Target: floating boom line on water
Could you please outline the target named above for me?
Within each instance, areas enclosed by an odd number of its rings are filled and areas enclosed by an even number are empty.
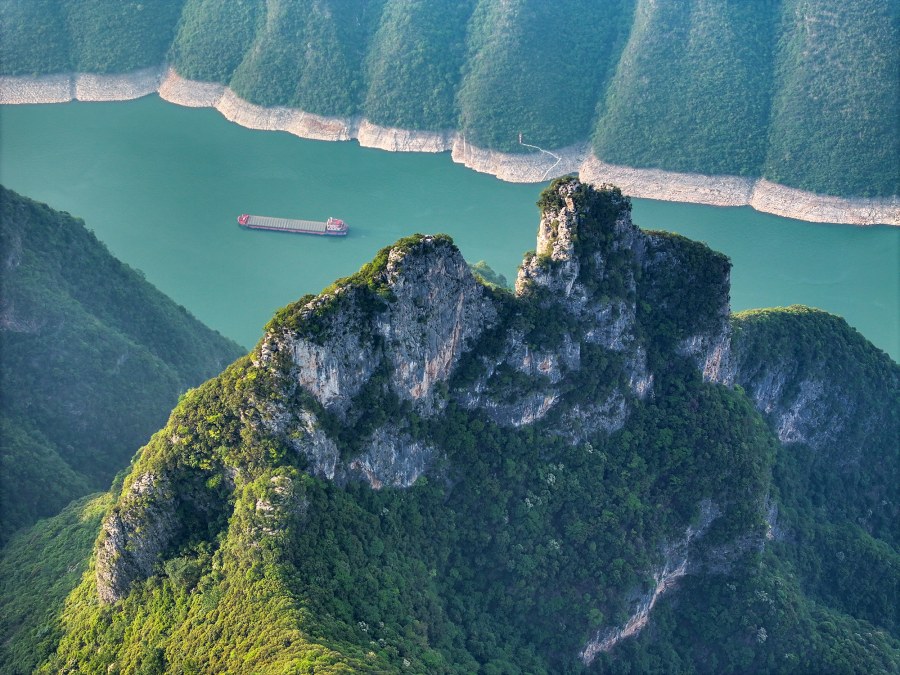
[[[548,175],[561,161],[561,157],[551,152],[534,145],[523,142],[523,138],[522,133],[519,133],[519,144],[526,147],[533,148],[556,159],[555,163],[545,171],[540,180],[541,183],[546,180]]]

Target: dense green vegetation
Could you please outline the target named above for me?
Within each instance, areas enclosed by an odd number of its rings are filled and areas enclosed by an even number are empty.
[[[900,667],[900,642],[896,633],[828,606],[807,595],[792,566],[779,558],[786,546],[777,543],[751,565],[734,569],[731,574],[687,578],[677,594],[664,597],[655,609],[651,627],[635,640],[623,643],[617,651],[598,660],[598,672],[639,674],[682,672],[728,673],[735,672],[796,673],[876,673],[888,675]],[[877,594],[896,592],[897,569],[895,565],[886,579],[875,575],[885,570],[866,568],[855,571],[872,586],[867,592]],[[842,588],[842,592],[852,593],[856,589]]]
[[[67,502],[92,490],[102,489],[158,427],[181,391],[215,373],[239,354],[238,346],[207,328],[145,281],[139,273],[116,260],[80,221],[0,187],[0,248],[3,252],[2,321],[0,328],[0,438],[2,445],[0,539],[6,539],[13,529],[59,511]]]
[[[600,158],[616,164],[712,174],[760,175],[766,154],[769,104],[772,89],[771,54],[775,3],[760,4],[697,0],[681,3],[638,2],[633,28],[596,125],[594,148]]]
[[[72,71],[105,73],[130,71],[158,65],[163,62],[171,44],[184,0],[40,0],[24,2],[17,0],[1,0],[0,7],[0,66],[4,74],[25,75]]]
[[[72,503],[59,514],[15,535],[0,554],[0,602],[4,609],[0,616],[0,633],[5,637],[0,652],[0,672],[27,674],[53,653],[62,634],[62,626],[59,620],[66,596],[75,588],[87,567],[88,558],[102,517],[112,503],[112,494],[81,498]]]
[[[767,379],[765,363],[779,368],[785,380],[785,396],[800,395],[802,382],[827,383],[817,395],[821,436],[791,446],[780,467],[785,483],[785,500],[797,508],[821,511],[830,519],[855,523],[874,536],[896,543],[900,537],[900,468],[897,461],[897,439],[900,435],[900,369],[887,354],[874,347],[838,316],[800,306],[742,312],[734,316],[735,350],[739,369],[746,373],[744,385],[751,393]],[[835,419],[841,420],[839,434],[829,422]]]
[[[897,121],[900,116],[900,49],[900,4],[894,0],[860,0],[849,4],[836,0],[787,0],[784,4],[775,62],[776,85],[771,116],[769,148],[763,175],[773,180],[811,190],[836,194],[881,195],[900,194],[900,135]],[[813,119],[815,132],[807,132]]]
[[[315,664],[318,672],[398,672],[406,659],[414,672],[492,672],[550,672],[574,665],[574,657],[593,625],[622,620],[630,610],[626,590],[647,584],[643,570],[661,563],[655,542],[661,535],[676,538],[695,517],[698,494],[713,498],[725,511],[713,539],[722,543],[761,526],[756,496],[765,489],[773,440],[748,404],[723,388],[704,385],[693,377],[687,400],[675,391],[638,411],[624,431],[578,448],[532,429],[513,433],[454,407],[435,423],[420,423],[418,432],[447,451],[450,482],[422,479],[413,489],[375,491],[355,483],[343,488],[297,472],[304,464],[275,439],[249,435],[234,410],[252,395],[264,398],[263,374],[244,361],[186,397],[171,418],[169,429],[146,448],[131,475],[169,472],[174,464],[197,471],[219,465],[242,467],[231,518],[179,540],[155,575],[115,607],[97,607],[90,573],[71,597],[63,618],[67,633],[46,671],[73,660],[89,671],[117,663],[120,670],[199,667],[202,672],[232,672],[264,666],[274,672],[284,663],[301,673]],[[258,507],[260,499],[281,506],[272,517]],[[221,489],[214,480],[193,488],[210,495]],[[184,509],[201,500],[197,493],[186,495]],[[277,533],[257,544],[263,526]],[[167,439],[187,433],[175,446]],[[749,497],[731,498],[731,489]]]
[[[602,671],[618,673],[666,673],[674,671],[735,672],[893,673],[900,667],[900,638],[897,598],[900,591],[900,553],[898,549],[898,507],[900,503],[897,444],[900,433],[900,368],[838,317],[802,306],[743,312],[733,317],[733,354],[744,385],[751,395],[779,380],[783,382],[782,394],[791,402],[806,381],[828,383],[819,393],[817,428],[823,435],[779,447],[773,468],[772,531],[762,558],[727,575],[688,579],[679,593],[666,598],[656,609],[650,630],[600,661]]]
[[[479,277],[484,282],[502,288],[510,288],[510,284],[505,276],[497,272],[483,260],[469,265],[471,271]]]
[[[222,3],[215,0],[188,0],[185,4],[182,16],[172,48],[172,59],[181,74],[189,78],[204,81],[227,82],[243,59],[245,50],[252,44],[255,33],[264,16],[264,3],[257,0],[241,0],[231,3]]]
[[[416,0],[233,0],[149,0],[143,3],[96,0],[32,1],[0,0],[0,73],[22,75],[70,71],[115,72],[169,62],[185,77],[227,84],[246,100],[265,106],[288,106],[323,115],[362,116],[382,126],[438,131],[456,129],[473,145],[512,153],[560,148],[591,139],[596,156],[609,163],[684,172],[762,177],[814,192],[850,196],[888,196],[900,193],[900,80],[895,76],[900,68],[900,5],[894,0],[777,0],[760,4],[715,0],[662,3],[651,0],[612,0],[600,6],[589,0],[465,0],[457,3]]]
[[[622,27],[630,24],[630,1],[606,2],[601,10],[593,3],[582,0],[566,0],[550,3],[539,0],[481,0],[469,25],[466,74],[459,92],[460,116],[458,127],[467,140],[479,146],[514,152],[529,152],[533,150],[519,145],[519,133],[523,142],[547,148],[559,148],[583,141],[589,136],[597,102],[603,92],[623,39]]]
[[[387,0],[379,27],[367,56],[367,71],[368,85],[364,108],[367,118],[376,124],[411,129],[451,129],[456,127],[458,114],[455,100],[465,59],[465,37],[459,27],[465,25],[473,9],[474,0],[445,3],[436,3],[423,0]]]
[[[900,585],[896,524],[898,366],[836,317],[803,308],[742,313],[732,320],[734,366],[743,387],[709,383],[677,346],[693,334],[715,335],[723,326],[729,264],[727,258],[683,237],[627,230],[628,201],[616,187],[596,190],[567,178],[555,181],[538,203],[551,214],[570,199],[579,215],[574,250],[579,262],[579,281],[592,299],[637,303],[636,329],[653,373],[653,394],[640,400],[627,386],[626,361],[634,356],[585,339],[591,319],[537,285],[519,297],[490,282],[484,288],[499,317],[437,391],[444,406],[428,415],[390,388],[391,367],[383,364],[342,413],[326,407],[296,383],[289,357],[265,341],[218,376],[183,395],[168,421],[113,484],[112,496],[86,500],[14,537],[0,562],[0,599],[12,609],[0,625],[0,671],[55,673],[74,666],[86,673],[455,673],[838,672],[893,673],[900,665],[896,596]],[[310,474],[313,433],[325,434],[348,464],[367,450],[372,431],[389,421],[393,434],[436,449],[437,462],[410,487],[372,489],[364,480],[332,481]],[[505,363],[485,376],[485,363],[495,367],[508,335],[518,335],[537,352],[579,339],[581,368],[564,374],[559,404],[537,423],[503,426],[466,402],[480,376],[491,400],[509,403],[548,385],[549,376],[531,377]],[[388,246],[357,273],[280,311],[266,330],[316,340],[328,320],[350,329],[354,312],[379,312],[400,294],[384,273],[392,257]],[[779,379],[785,405],[815,377],[827,385],[824,416],[841,420],[830,399],[860,412],[857,422],[828,428],[828,438],[778,444],[778,419],[764,417],[753,403],[759,385]],[[685,561],[687,576],[658,602],[644,631],[585,666],[578,654],[599,631],[621,627],[656,584],[654,576]],[[575,407],[601,404],[615,390],[628,401],[629,414],[615,431],[596,429],[573,441],[560,426]],[[151,551],[151,567],[108,604],[98,601],[98,573],[143,550]],[[110,522],[126,523],[124,546],[111,558],[89,555],[89,542],[105,513],[100,550],[110,544]],[[398,241],[402,265],[424,247],[422,234]],[[640,259],[620,255],[622,238],[642,236]],[[449,236],[431,239],[429,254],[456,254]],[[316,430],[289,421],[305,414],[320,420]],[[38,604],[31,589],[38,588],[47,602]],[[145,537],[160,545],[142,550]]]
[[[35,75],[70,71],[73,67],[70,51],[70,40],[64,15],[60,10],[60,3],[56,0],[35,0],[31,2],[18,2],[14,0],[5,0],[0,3],[0,67],[5,74],[16,75]]]

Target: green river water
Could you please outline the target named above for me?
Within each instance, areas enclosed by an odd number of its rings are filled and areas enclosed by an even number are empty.
[[[263,326],[277,308],[360,268],[381,247],[413,232],[448,232],[470,262],[483,259],[512,281],[523,253],[534,246],[538,214],[535,202],[542,185],[509,184],[452,163],[448,155],[389,153],[346,143],[306,141],[287,134],[249,130],[230,123],[213,110],[180,108],[152,96],[133,102],[8,106],[0,108],[0,181],[11,189],[82,218],[116,256],[145,273],[146,278],[213,328],[249,347],[259,339]],[[722,208],[634,199],[634,220],[644,228],[671,230],[705,242],[732,258],[732,306],[734,310],[801,303],[842,315],[869,339],[897,359],[900,354],[900,228],[811,224],[759,213],[747,207]],[[235,221],[240,213],[323,220],[330,215],[345,219],[352,228],[347,238],[327,238],[243,230]]]

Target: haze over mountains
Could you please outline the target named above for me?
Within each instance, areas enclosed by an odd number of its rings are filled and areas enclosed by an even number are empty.
[[[288,106],[327,116],[361,116],[378,125],[430,131],[458,130],[473,145],[508,152],[533,151],[518,142],[554,149],[590,141],[597,157],[612,164],[701,173],[764,177],[786,185],[825,194],[866,197],[900,195],[900,135],[898,131],[900,6],[895,0],[775,0],[771,2],[616,0],[601,4],[585,0],[465,0],[458,2],[331,0],[218,2],[210,0],[148,0],[140,3],[105,0],[1,1],[0,71],[18,76],[62,72],[125,72],[169,62],[183,77],[226,84],[245,100],[265,106]]]

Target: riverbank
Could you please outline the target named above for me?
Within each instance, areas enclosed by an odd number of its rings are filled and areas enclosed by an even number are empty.
[[[763,212],[807,221],[862,225],[884,224],[900,226],[900,198],[852,199],[817,194],[773,183],[764,179],[679,173],[653,169],[639,169],[608,164],[593,156],[587,143],[561,149],[525,154],[502,153],[473,146],[452,129],[440,132],[403,130],[378,126],[364,119],[327,117],[285,107],[265,108],[245,101],[223,85],[186,80],[170,69],[151,68],[131,73],[110,75],[81,74],[28,77],[0,77],[0,104],[34,104],[78,101],[105,101],[130,100],[157,92],[164,100],[187,107],[215,107],[226,119],[252,129],[284,131],[303,138],[334,141],[357,140],[362,146],[397,152],[450,152],[453,161],[508,182],[541,182],[560,175],[577,172],[583,180],[595,183],[613,183],[632,197],[722,206],[749,206]]]

